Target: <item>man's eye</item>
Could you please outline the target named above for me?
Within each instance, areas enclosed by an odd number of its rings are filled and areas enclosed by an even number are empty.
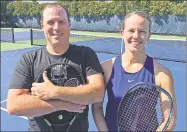
[[[134,31],[133,30],[129,30],[128,32],[133,33]]]
[[[55,23],[53,21],[49,21],[48,24],[53,25]]]
[[[63,21],[58,22],[61,24],[65,24],[67,22]]]

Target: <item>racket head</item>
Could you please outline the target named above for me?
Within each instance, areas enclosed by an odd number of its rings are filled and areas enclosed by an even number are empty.
[[[153,84],[141,82],[141,83],[136,84],[130,88],[130,89],[125,95],[121,101],[118,108],[117,118],[117,122],[119,131],[156,131],[158,127],[162,124],[162,128],[164,131],[168,127],[171,120],[172,115],[173,111],[173,103],[172,98],[168,92],[162,88]],[[167,117],[165,120],[164,125],[163,122],[164,116],[162,111],[166,111]]]
[[[42,75],[44,71],[47,71],[47,76],[48,78],[54,85],[61,86],[75,87],[80,85],[85,84],[85,80],[83,76],[81,68],[68,63],[57,63],[48,67],[44,70],[41,73],[38,77],[37,80],[37,82],[44,82],[43,77]],[[44,116],[50,123],[55,124],[61,124],[65,126],[69,124],[71,121],[78,113],[74,112],[70,112],[63,110],[59,110],[61,111],[54,112],[50,114],[48,114]]]
[[[50,81],[55,85],[60,86],[73,86],[71,87],[77,86],[83,84],[85,84],[86,83],[84,78],[82,72],[81,68],[78,67],[73,65],[74,64],[62,63],[57,63],[52,65],[51,65],[43,70],[39,75],[37,79],[36,78],[36,82],[42,82],[44,81],[42,75],[44,71],[47,71],[47,76]],[[74,82],[74,84],[71,84],[71,82]]]

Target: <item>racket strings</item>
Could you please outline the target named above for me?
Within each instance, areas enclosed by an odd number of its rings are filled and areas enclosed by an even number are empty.
[[[120,127],[122,131],[145,131],[149,129],[150,130],[155,130],[156,127],[154,126],[158,126],[158,122],[157,117],[158,114],[156,113],[161,113],[159,110],[159,112],[155,110],[156,105],[161,101],[158,100],[159,92],[148,88],[143,89],[145,90],[139,90],[137,89],[133,91],[126,96],[125,100],[121,105],[121,111],[119,111],[119,127]]]
[[[62,65],[58,64],[60,65],[55,65],[48,70],[48,75],[50,79],[53,83],[54,84],[60,86],[78,86],[80,82],[78,81],[81,80],[80,76],[74,68],[70,67],[68,66],[70,65]]]
[[[76,78],[70,78],[69,81],[68,79],[64,85],[65,86],[78,86],[80,83],[78,79]]]

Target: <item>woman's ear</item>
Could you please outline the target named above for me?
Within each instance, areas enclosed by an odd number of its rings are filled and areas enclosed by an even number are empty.
[[[120,33],[123,37],[124,30],[120,30]]]
[[[41,28],[43,28],[43,21],[40,21]]]

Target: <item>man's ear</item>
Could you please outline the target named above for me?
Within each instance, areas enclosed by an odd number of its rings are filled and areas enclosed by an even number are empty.
[[[71,28],[71,20],[69,18],[69,25]]]
[[[151,36],[151,32],[150,31],[148,37],[147,42],[149,40]]]

